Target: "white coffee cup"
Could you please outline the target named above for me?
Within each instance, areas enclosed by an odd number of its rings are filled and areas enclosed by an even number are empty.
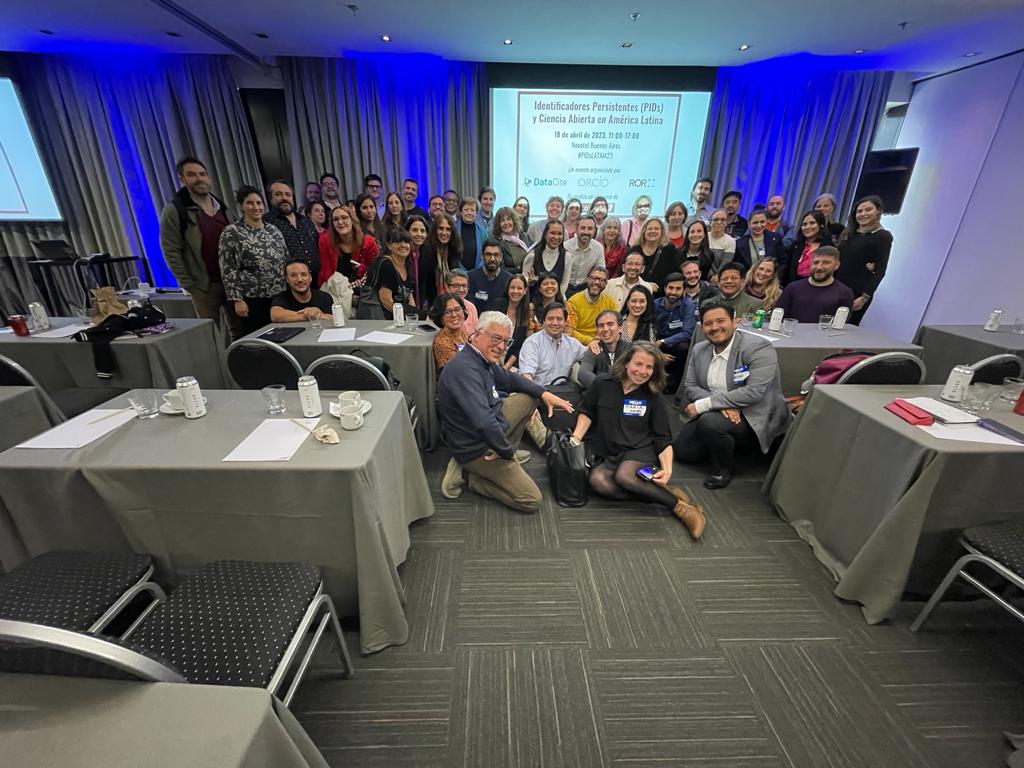
[[[343,429],[348,430],[357,430],[363,426],[364,421],[361,404],[354,404],[350,403],[342,406],[340,412],[340,422]]]
[[[338,403],[340,408],[344,408],[347,405],[354,405],[362,407],[362,400],[360,392],[356,391],[343,391],[338,396]]]
[[[177,390],[170,390],[162,395],[163,400],[168,404],[168,406],[174,410],[179,411],[183,410],[183,403],[181,395]]]

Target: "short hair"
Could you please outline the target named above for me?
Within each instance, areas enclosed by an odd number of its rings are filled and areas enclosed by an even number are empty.
[[[468,282],[468,274],[466,270],[462,268],[455,268],[450,270],[445,274],[444,281],[445,285],[452,285],[454,278],[458,277],[465,278]]]
[[[479,202],[476,198],[472,197],[464,197],[460,199],[459,206],[459,210],[468,205],[472,205],[479,210],[480,206]]]
[[[411,245],[411,237],[409,233],[405,228],[393,227],[388,230],[386,234],[386,241],[388,244],[397,243],[407,243]]]
[[[434,194],[435,195],[431,195],[428,199],[428,208],[430,203],[431,202],[435,199],[438,199],[442,201],[443,204],[444,200],[444,199],[442,195]]]
[[[741,279],[745,276],[747,270],[743,263],[736,261],[731,261],[721,266],[718,271],[718,275],[721,276],[722,272],[729,270],[734,270],[738,272]]]
[[[307,261],[304,260],[296,256],[289,256],[285,261],[283,271],[285,275],[287,275],[288,267],[294,264],[301,264],[307,267],[307,269],[312,277],[312,271]]]
[[[176,164],[176,172],[179,177],[182,177],[184,166],[190,164],[196,164],[200,166],[205,170],[207,170],[206,165],[199,159],[193,156],[185,156],[178,160]]]
[[[639,258],[645,264],[646,260],[643,253],[639,251],[629,251],[623,258],[623,264],[631,257],[635,256]]]
[[[505,313],[493,310],[481,313],[474,329],[479,332],[483,331],[488,327],[495,324],[502,326],[507,332],[511,333],[515,330],[511,319]]]
[[[580,223],[586,220],[594,222],[596,231],[597,225],[596,219],[589,213],[585,213],[578,217],[577,222],[577,230]]]
[[[621,326],[622,320],[621,314],[617,310],[611,309],[605,309],[598,314],[595,320],[595,325],[600,323],[603,317],[609,315],[613,316],[617,323]]]
[[[368,182],[375,180],[383,185],[383,181],[382,177],[375,173],[370,173],[365,175],[363,181],[364,183],[364,187],[370,183]]]
[[[446,308],[449,301],[455,300],[463,313],[463,318],[467,319],[469,314],[464,301],[461,297],[449,292],[444,292],[436,297],[429,310],[428,315],[432,322],[440,328],[443,323],[443,319]]]
[[[323,180],[329,178],[334,180],[336,184],[340,184],[339,180],[337,176],[330,172],[324,172],[320,177],[319,181],[322,186]]]
[[[403,186],[408,183],[411,182],[417,186],[418,189],[418,182],[415,178],[408,177],[403,180]]]
[[[607,267],[599,264],[594,266],[590,269],[588,273],[588,277],[596,272],[602,272],[606,277],[609,275],[609,271]]]
[[[286,186],[290,190],[294,193],[294,189],[290,183],[283,179],[279,178],[271,181],[267,186],[267,194],[269,197],[271,187],[276,184],[282,184]]]
[[[542,319],[545,320],[550,312],[556,310],[560,311],[563,315],[563,319],[568,319],[568,314],[567,309],[564,304],[557,301],[553,301],[547,305],[542,309]]]
[[[664,284],[666,285],[672,282],[685,282],[685,278],[681,272],[672,272],[667,275],[664,279]]]
[[[550,196],[547,200],[545,204],[545,208],[553,202],[556,201],[560,203],[565,208],[565,203],[564,199],[560,196],[554,195],[556,196]]]
[[[768,201],[769,201],[773,198],[777,197],[784,201],[785,203],[785,196],[780,193],[774,193],[770,195],[769,194]]]
[[[491,237],[486,238],[481,245],[481,255],[484,249],[491,247],[501,250],[501,244],[498,240]]]
[[[837,261],[841,259],[840,252],[836,247],[828,245],[824,245],[817,248],[813,253],[814,256],[827,256],[836,259]]]
[[[723,203],[727,199],[731,197],[736,197],[738,201],[742,201],[743,196],[741,192],[737,190],[728,190],[722,198]]]
[[[714,180],[710,177],[705,176],[699,178],[695,181],[693,186],[694,188],[698,185],[705,182],[709,184],[709,191],[713,190],[714,184]]]
[[[479,192],[478,198],[482,198],[485,193],[490,193],[496,196],[496,193],[493,187],[487,186],[482,186]]]
[[[241,205],[247,197],[253,194],[259,195],[262,201],[262,194],[259,189],[251,185],[243,185],[236,190],[235,198],[237,203]]]
[[[735,318],[735,309],[729,304],[721,300],[717,297],[713,297],[704,301],[699,308],[699,316],[702,323],[705,314],[709,311],[717,309],[722,309],[726,311],[730,319]]]
[[[454,195],[455,195],[457,199],[459,196],[458,192],[456,190],[452,189],[449,189],[445,190],[442,196],[447,195],[450,193]]]
[[[646,384],[653,393],[660,393],[664,388],[667,379],[665,361],[663,355],[653,343],[646,341],[635,341],[623,355],[617,356],[611,370],[611,376],[621,382],[625,383],[627,379],[626,367],[635,355],[640,351],[650,355],[654,362],[654,368],[651,377]]]

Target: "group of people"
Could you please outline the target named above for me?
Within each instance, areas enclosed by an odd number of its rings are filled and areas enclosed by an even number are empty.
[[[626,219],[611,215],[608,200],[547,199],[543,216],[533,220],[527,197],[500,208],[490,186],[469,197],[450,189],[428,197],[426,210],[418,206],[419,186],[415,179],[404,179],[400,192],[386,192],[380,175],[367,174],[361,195],[343,201],[338,178],[329,172],[305,185],[301,207],[290,184],[276,179],[265,192],[247,185],[237,191],[238,218],[212,192],[207,167],[192,156],[176,165],[182,187],[160,214],[161,243],[166,261],[201,317],[218,320],[224,313],[233,339],[267,325],[329,315],[339,295],[355,295],[388,319],[400,303],[408,316],[428,315],[439,329],[434,344],[440,418],[453,458],[444,480],[444,495],[457,495],[463,484],[519,510],[536,510],[540,491],[521,468],[514,447],[544,409],[575,407],[544,388],[572,375],[584,389],[573,438],[586,441],[598,459],[590,475],[594,491],[614,498],[626,493],[670,506],[696,537],[703,529],[703,512],[669,482],[673,459],[712,462],[706,487],[721,488],[731,481],[735,448],[746,443],[767,451],[789,422],[774,351],[768,341],[735,330],[744,317],[781,307],[786,315],[808,323],[847,307],[855,324],[863,317],[886,271],[893,237],[881,226],[882,200],[872,195],[856,201],[845,226],[836,221],[837,200],[822,193],[794,225],[786,220],[785,198],[777,194],[741,215],[742,193],[733,189],[712,206],[713,179],[698,179],[687,202],[670,202],[663,217],[652,216],[652,198],[639,195]],[[675,392],[686,423],[673,444],[663,394]]]

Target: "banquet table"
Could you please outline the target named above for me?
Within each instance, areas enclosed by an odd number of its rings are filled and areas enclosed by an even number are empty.
[[[304,369],[315,360],[328,354],[349,353],[357,349],[386,360],[401,384],[402,391],[412,397],[420,413],[427,447],[435,449],[440,439],[440,429],[436,409],[436,378],[432,347],[434,334],[393,328],[390,320],[348,320],[345,327],[355,329],[355,340],[324,343],[318,342],[319,334],[305,324],[293,323],[278,323],[269,325],[244,338],[254,338],[274,327],[302,327],[302,332],[282,345],[295,356]],[[361,340],[373,330],[409,334],[410,338],[397,345]],[[326,322],[323,329],[331,329],[331,322]]]
[[[164,293],[152,291],[149,294],[149,300],[151,305],[161,310],[167,318],[172,319],[179,318],[186,319],[193,319],[197,318],[196,312],[190,296],[183,292],[170,292]]]
[[[179,376],[194,375],[203,388],[223,388],[226,384],[223,356],[213,321],[196,319],[173,319],[174,328],[166,333],[140,337],[128,335],[115,339],[111,344],[116,367],[112,379],[97,378],[91,343],[66,338],[44,337],[35,332],[26,338],[9,333],[0,334],[0,353],[23,365],[46,391],[76,387],[135,388],[172,388]],[[51,330],[80,322],[72,318],[51,318]]]
[[[0,452],[50,428],[54,422],[44,405],[41,396],[35,388],[27,386],[0,386]]]
[[[903,386],[822,385],[814,388],[781,446],[762,487],[773,505],[811,547],[838,582],[835,593],[838,597],[859,602],[868,624],[889,618],[904,592],[929,595],[962,551],[956,541],[963,528],[996,521],[1024,518],[1024,445],[1010,446],[942,439],[885,411],[884,405],[900,397],[939,397],[940,385]],[[999,401],[984,415],[1024,433],[1024,418],[1013,413],[1008,403]]]
[[[915,336],[914,342],[921,345],[924,351],[922,356],[927,368],[927,383],[940,384],[945,382],[952,368],[958,364],[974,364],[987,357],[1003,353],[1012,353],[1024,357],[1024,335],[1012,333],[1012,324],[1004,324],[995,332],[985,331],[981,325],[922,325]]]
[[[65,768],[180,768],[327,768],[327,763],[290,711],[264,689],[17,674],[1,674],[0,685],[0,755],[5,766],[61,766]]]
[[[811,376],[817,364],[826,357],[844,351],[861,351],[874,354],[892,351],[901,351],[921,356],[921,346],[901,341],[851,324],[840,330],[820,329],[816,323],[799,323],[792,337],[786,337],[760,329],[756,330],[741,326],[741,330],[759,335],[770,340],[778,355],[783,392],[786,396],[799,394],[802,383]]]
[[[306,562],[322,568],[327,589],[342,616],[359,616],[363,651],[370,652],[408,640],[408,627],[404,612],[404,593],[397,572],[409,548],[408,525],[433,513],[433,505],[402,394],[393,392],[363,393],[372,406],[361,430],[348,432],[327,412],[331,394],[321,393],[325,411],[319,423],[333,425],[341,436],[339,445],[321,444],[308,435],[288,461],[223,462],[224,458],[265,419],[301,417],[297,392],[286,392],[287,413],[269,418],[260,392],[206,390],[208,414],[192,421],[178,415],[132,420],[82,448],[14,448],[0,454],[0,520],[8,516],[28,557],[59,548],[147,552],[157,560],[159,577],[172,581],[205,563],[220,559]],[[110,401],[110,409],[128,404],[123,397]]]

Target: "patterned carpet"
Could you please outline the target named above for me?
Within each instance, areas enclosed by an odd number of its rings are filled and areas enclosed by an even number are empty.
[[[921,603],[905,603],[897,622],[869,627],[857,607],[834,598],[831,578],[787,524],[773,513],[759,490],[765,464],[750,466],[724,491],[710,492],[699,486],[705,472],[676,465],[674,478],[704,503],[709,523],[702,542],[694,543],[675,517],[654,507],[593,500],[586,508],[562,509],[549,498],[536,516],[519,515],[467,492],[457,501],[444,500],[437,491],[447,456],[439,452],[424,458],[438,513],[412,526],[412,549],[400,572],[407,591],[411,637],[407,644],[356,660],[357,674],[349,681],[333,675],[323,654],[292,708],[331,766],[444,766],[474,768],[655,766],[899,768],[1003,766],[1009,750],[1001,731],[1024,731],[1023,627],[988,600],[942,604],[919,636],[907,630]],[[547,493],[543,460],[537,453],[527,467]]]

